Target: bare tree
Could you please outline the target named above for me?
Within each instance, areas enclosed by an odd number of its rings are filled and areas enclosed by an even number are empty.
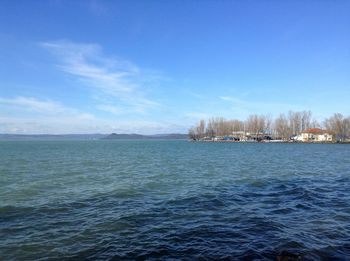
[[[197,135],[199,139],[204,137],[205,135],[205,125],[206,125],[204,120],[200,120],[200,121],[197,126],[196,129]]]
[[[263,115],[259,115],[258,118],[258,134],[262,135],[263,134],[265,133],[266,129],[266,117]]]
[[[288,116],[289,124],[290,134],[295,136],[296,135],[300,134],[302,130],[302,116],[303,118],[302,112],[297,112],[289,111]]]
[[[257,140],[261,138],[261,136],[265,134],[266,130],[266,116],[253,114],[254,115],[250,115],[246,121],[246,124],[248,132],[252,135],[254,135]]]
[[[188,132],[188,135],[190,139],[194,140],[198,139],[196,137],[196,131],[194,127],[191,127]]]
[[[309,128],[310,128],[311,124],[311,120],[312,116],[311,111],[304,111],[302,112],[301,125],[301,131],[303,131]]]
[[[278,118],[275,119],[275,127],[277,138],[285,140],[288,140],[289,138],[289,129],[287,117],[286,118],[285,114],[280,114]]]
[[[310,127],[311,125],[311,128],[321,128],[321,125],[318,120],[314,118],[315,119],[312,119],[311,123]]]
[[[246,120],[246,124],[248,132],[252,134],[256,134],[257,133],[259,128],[258,115],[254,114],[255,115],[249,115],[248,119]]]
[[[287,116],[284,114],[280,114],[274,121],[270,115],[263,115],[251,114],[244,122],[236,119],[228,120],[222,117],[210,118],[207,124],[205,120],[201,120],[194,126],[189,129],[189,137],[194,140],[202,139],[206,136],[213,138],[219,136],[228,136],[233,134],[234,132],[247,131],[256,139],[261,139],[263,135],[273,133],[275,138],[287,140],[293,135],[297,135],[309,128],[320,128],[320,124],[316,119],[312,119],[312,115],[310,111],[295,112],[289,111]],[[343,141],[350,136],[350,117],[345,117],[339,113],[335,113],[334,115],[324,121],[324,126],[335,133],[338,141]]]
[[[269,114],[265,116],[265,132],[269,134],[272,134],[273,124],[272,116]]]
[[[209,119],[206,130],[206,135],[209,137],[213,137],[217,134],[215,132],[213,119],[211,119],[213,118]]]
[[[233,120],[233,126],[234,124],[233,131],[237,132],[238,131],[244,131],[244,122],[239,120]]]
[[[338,141],[345,141],[348,135],[349,135],[350,127],[350,117],[346,118],[341,114],[339,113],[334,113],[331,117],[326,119],[325,122],[325,124],[326,128],[334,132]]]

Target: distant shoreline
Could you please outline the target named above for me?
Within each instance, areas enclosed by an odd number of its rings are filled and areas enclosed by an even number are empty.
[[[19,141],[42,140],[188,140],[188,135],[179,133],[163,134],[146,135],[138,134],[119,134],[114,133],[110,134],[0,134],[0,141]]]

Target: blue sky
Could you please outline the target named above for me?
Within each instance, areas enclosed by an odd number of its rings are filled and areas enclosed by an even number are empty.
[[[252,113],[277,115],[290,110],[311,110],[316,118],[321,120],[335,112],[350,115],[350,1],[274,1],[270,0],[250,1],[162,1],[158,0],[144,1],[5,1],[0,2],[0,133],[155,133],[186,132],[189,126],[201,119],[216,116],[243,119]]]

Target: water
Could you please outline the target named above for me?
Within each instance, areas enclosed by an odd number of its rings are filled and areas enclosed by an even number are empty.
[[[134,259],[143,260],[175,259],[188,260],[201,259],[254,260],[276,260],[276,256],[282,251],[299,254],[306,260],[345,260],[350,258],[350,146],[338,144],[298,144],[198,143],[182,141],[12,141],[0,142],[0,260],[63,260],[67,259],[114,260]]]

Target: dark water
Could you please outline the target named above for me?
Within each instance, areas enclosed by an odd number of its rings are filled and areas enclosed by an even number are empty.
[[[285,144],[195,143],[180,141],[27,141],[23,142],[0,142],[0,260],[39,260],[56,259],[89,260],[158,259],[205,260],[217,259],[238,260],[274,260],[281,251],[299,254],[306,260],[350,260],[350,146],[338,144]]]

